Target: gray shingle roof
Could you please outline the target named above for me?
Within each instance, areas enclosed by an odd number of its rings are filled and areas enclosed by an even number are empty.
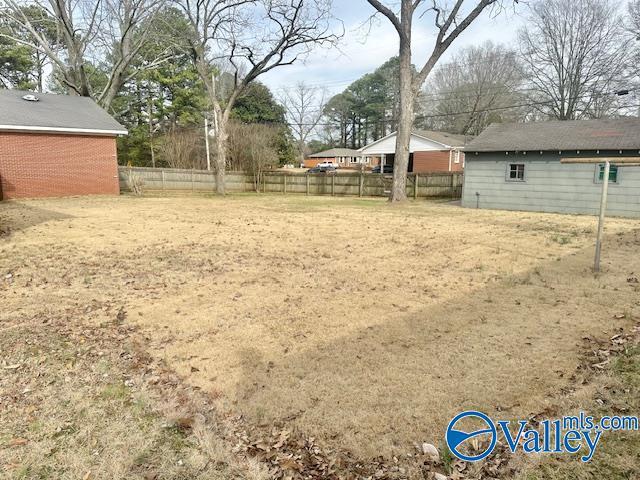
[[[353,150],[344,148],[336,148],[310,155],[308,158],[324,158],[347,157],[361,157],[362,153],[357,150]]]
[[[37,93],[15,90],[0,90],[0,130],[45,131],[75,131],[79,133],[126,134],[126,129],[91,99],[83,97]],[[40,100],[36,102],[27,101],[21,98],[25,95],[34,95]]]
[[[471,141],[475,137],[456,134],[445,132],[434,131],[428,130],[414,130],[413,133],[417,135],[421,136],[441,144],[453,147],[462,147]]]
[[[534,151],[605,150],[640,150],[640,118],[622,118],[620,119],[573,121],[555,121],[513,124],[494,124],[490,126],[477,138],[465,147],[465,151],[472,152]]]

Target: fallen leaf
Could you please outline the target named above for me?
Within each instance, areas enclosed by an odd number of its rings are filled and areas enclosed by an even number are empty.
[[[279,464],[282,469],[287,470],[303,471],[303,467],[292,459],[286,459],[282,461]]]
[[[18,446],[23,446],[27,444],[28,444],[29,441],[27,439],[23,438],[14,438],[9,442],[9,446],[15,447]]]

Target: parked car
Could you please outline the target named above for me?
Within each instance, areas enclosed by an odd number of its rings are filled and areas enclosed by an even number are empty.
[[[384,165],[384,174],[393,174],[393,165]],[[381,167],[378,165],[372,169],[372,173],[381,173]]]
[[[318,164],[317,167],[328,168],[338,169],[338,165],[333,163],[334,162],[324,162]]]
[[[325,166],[323,167],[319,165],[317,166],[312,168],[307,171],[307,174],[329,173],[334,173],[337,171],[335,167],[329,167]]]

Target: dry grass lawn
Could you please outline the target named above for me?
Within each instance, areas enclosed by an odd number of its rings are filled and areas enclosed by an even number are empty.
[[[110,319],[122,307],[125,324],[139,326],[146,338],[145,348],[154,358],[162,360],[192,385],[211,395],[221,412],[244,415],[254,426],[283,423],[332,446],[347,449],[364,458],[409,452],[418,441],[441,444],[446,424],[460,410],[475,407],[497,418],[515,418],[542,411],[567,384],[580,359],[583,336],[606,336],[640,317],[640,287],[626,280],[640,274],[640,221],[612,219],[608,222],[602,275],[591,274],[596,219],[591,217],[466,210],[450,205],[424,202],[390,208],[383,201],[326,198],[237,196],[228,198],[81,198],[0,203],[0,227],[11,232],[0,239],[0,330],[22,321],[52,317],[101,323]]]

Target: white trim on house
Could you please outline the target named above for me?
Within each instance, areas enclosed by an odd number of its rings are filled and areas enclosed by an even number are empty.
[[[450,150],[454,147],[432,140],[422,135],[415,133],[411,133],[410,149],[410,153],[413,153],[417,151],[435,151]],[[395,141],[392,145],[380,147],[380,145],[397,136],[397,131],[390,134],[358,150],[365,156],[377,156],[383,154],[391,154],[395,153]]]
[[[53,127],[31,126],[7,125],[0,125],[0,131],[31,132],[56,133],[66,133],[82,135],[83,134],[88,134],[104,136],[109,136],[128,135],[128,130],[112,130],[90,129],[73,128]]]

